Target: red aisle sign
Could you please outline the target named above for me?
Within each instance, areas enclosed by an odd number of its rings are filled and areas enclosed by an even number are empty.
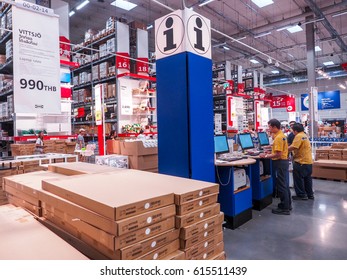
[[[235,116],[231,116],[235,114],[235,112],[232,112],[233,108],[233,101],[234,103],[233,97],[229,96],[227,96],[227,109],[228,127],[232,127],[233,125],[233,117]]]
[[[286,108],[287,106],[287,102],[286,104],[287,99],[287,95],[279,95],[277,96],[272,96],[272,100],[271,105],[272,108]]]
[[[241,84],[238,84],[237,89],[237,93],[240,94],[244,94],[245,85],[243,83],[239,83]]]
[[[61,86],[61,98],[71,98],[72,94],[72,92],[71,88],[68,88]]]
[[[119,69],[125,69],[130,70],[130,57],[128,53],[118,52],[116,54],[116,68]]]
[[[149,65],[148,61],[149,62],[148,58],[137,58],[136,65],[136,73],[148,73],[149,69]]]

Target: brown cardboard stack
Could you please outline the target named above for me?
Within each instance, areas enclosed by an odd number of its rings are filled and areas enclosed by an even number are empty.
[[[171,176],[145,172],[133,171],[138,173],[142,181],[160,180],[166,183],[162,187],[175,193],[176,217],[176,228],[180,229],[180,249],[185,252],[185,259],[212,259],[216,256],[224,251],[224,247],[222,229],[222,224],[225,216],[220,211],[220,206],[217,202],[219,187],[217,184]]]
[[[48,166],[48,170],[52,172],[57,173],[68,176],[78,175],[89,174],[94,174],[112,172],[116,172],[122,170],[122,169],[113,168],[113,167],[91,164],[83,162],[68,162],[66,163],[61,163],[51,164]]]
[[[342,151],[344,150],[340,149],[332,149],[332,147],[329,151],[329,160],[342,160]]]
[[[24,159],[21,163],[21,164],[23,167],[24,173],[26,173],[38,171],[42,171],[43,169],[40,165],[40,161],[38,160],[32,160],[24,161]]]
[[[321,160],[321,159],[325,160],[329,159],[329,153],[330,147],[320,147],[320,148],[316,150],[316,155],[315,159],[317,160]]]
[[[59,174],[50,172],[42,171],[37,172],[22,174],[16,176],[12,176],[4,178],[4,189],[8,196],[8,201],[12,204],[26,209],[37,216],[42,216],[41,202],[39,196],[39,194],[42,189],[41,187],[43,179],[60,178],[65,178],[66,176]]]
[[[120,140],[107,140],[106,143],[106,150],[108,155],[115,154],[119,154],[121,153],[120,146]]]
[[[0,259],[3,260],[59,260],[86,260],[89,259],[79,252],[74,248],[37,221],[32,216],[22,209],[11,205],[4,205],[0,207],[0,237]]]
[[[12,157],[13,156],[30,155],[34,154],[35,146],[35,144],[29,143],[27,144],[11,144]]]
[[[158,172],[158,147],[144,147],[143,142],[141,141],[122,141],[118,144],[120,144],[120,148],[121,154],[129,156],[129,165],[131,169],[143,170],[153,172]]]
[[[59,207],[62,200],[48,201],[43,196],[42,201],[45,206],[44,216],[60,225],[65,225],[65,229],[80,235],[82,240],[100,251],[108,257],[114,259],[160,259],[179,249],[178,230],[175,230],[175,216],[174,197],[173,193],[161,188],[163,182],[155,181],[143,188],[141,186],[141,179],[128,173],[128,169],[110,173],[93,174],[54,180],[43,180],[42,185],[43,190],[47,191],[67,200],[71,204],[75,204],[92,212],[112,226],[100,228],[100,222],[96,223],[90,219],[86,220],[80,215],[76,215],[76,211],[70,212],[68,207]]]

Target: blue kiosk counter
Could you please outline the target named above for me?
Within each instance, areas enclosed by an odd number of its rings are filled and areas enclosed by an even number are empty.
[[[252,177],[252,170],[250,166],[256,163],[256,159],[248,158],[230,162],[223,162],[215,161],[217,181],[220,185],[220,190],[218,200],[221,206],[221,210],[225,215],[225,222],[224,226],[228,228],[234,229],[245,223],[252,218],[252,180],[248,179]]]

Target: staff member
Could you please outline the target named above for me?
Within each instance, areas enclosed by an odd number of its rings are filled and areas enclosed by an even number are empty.
[[[312,185],[312,176],[311,178],[312,170],[312,166],[313,162],[310,142],[307,135],[304,132],[304,128],[302,124],[297,123],[293,125],[293,132],[295,136],[292,145],[289,146],[288,150],[293,152],[294,156],[293,157],[294,161],[293,168],[293,173],[294,187],[296,195],[291,198],[294,200],[303,200],[314,199],[314,195]]]
[[[268,154],[260,154],[260,158],[269,158],[273,160],[273,164],[274,176],[276,176],[276,188],[278,192],[281,201],[278,205],[278,208],[272,210],[272,214],[286,215],[290,215],[291,205],[291,196],[288,181],[287,183],[288,170],[289,166],[288,155],[288,147],[287,140],[285,136],[281,130],[281,126],[280,122],[276,119],[272,119],[268,121],[268,126],[270,133],[274,134],[274,139],[272,148],[272,152]]]

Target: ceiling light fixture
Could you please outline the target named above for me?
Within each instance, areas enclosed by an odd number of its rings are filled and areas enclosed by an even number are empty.
[[[330,66],[334,65],[334,62],[332,61],[326,61],[328,62],[324,62],[322,63],[326,66]]]
[[[340,12],[336,14],[332,15],[332,17],[336,17],[347,14],[347,11],[342,11],[344,12]]]
[[[318,52],[322,50],[319,46],[315,46],[315,52]]]
[[[277,70],[272,70],[271,72],[274,74],[279,74],[279,71]]]
[[[299,32],[304,30],[300,27],[302,26],[297,25],[289,28],[287,28],[287,31],[291,32],[289,33],[294,33]]]
[[[345,90],[346,88],[347,87],[342,84],[340,82],[338,85],[340,88]]]
[[[84,1],[76,7],[76,10],[79,10],[86,6],[86,5],[90,3],[90,1],[88,0],[86,0]]]
[[[251,64],[252,63],[257,64],[260,62],[254,59],[250,59]]]
[[[262,8],[269,5],[274,3],[273,0],[251,0],[252,2],[260,8]]]
[[[69,17],[73,16],[76,12],[73,10],[72,9],[69,13]]]
[[[258,38],[269,35],[270,33],[271,35],[271,31],[269,32],[268,32],[256,35],[255,37],[254,35],[254,38]]]
[[[210,3],[214,1],[215,0],[206,0],[198,5],[200,6],[198,7],[201,7]]]
[[[226,50],[230,50],[231,49],[227,46],[225,45],[222,47]]]
[[[293,27],[292,25],[288,26],[287,26],[276,29],[276,31],[282,31],[287,29]]]
[[[117,0],[115,1],[114,1],[110,4],[112,5],[125,10],[128,11],[132,10],[133,8],[137,7],[137,4],[135,4],[131,2],[123,0]]]
[[[153,28],[153,25],[151,24],[147,26],[147,30],[149,30]]]

